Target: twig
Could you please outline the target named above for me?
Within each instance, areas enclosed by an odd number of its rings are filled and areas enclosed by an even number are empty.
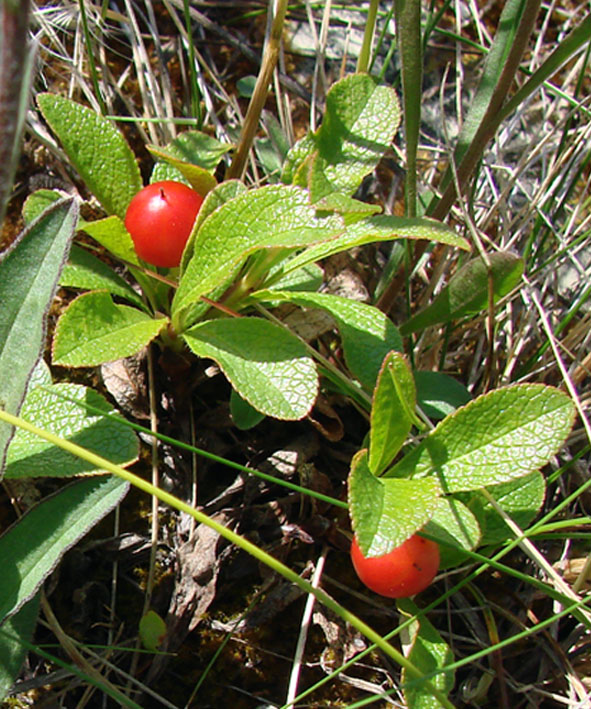
[[[239,145],[232,162],[226,174],[226,179],[240,179],[244,171],[249,152],[259,125],[260,116],[266,100],[271,80],[278,60],[281,40],[281,35],[287,10],[287,0],[270,0],[271,3],[276,3],[276,7],[267,44],[264,51],[262,66],[256,81],[255,88],[245,118]]]

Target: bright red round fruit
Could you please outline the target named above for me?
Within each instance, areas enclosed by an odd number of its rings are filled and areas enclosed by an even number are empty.
[[[125,218],[125,225],[132,238],[137,255],[147,263],[162,267],[174,267],[180,264],[182,253],[190,235],[197,215],[204,199],[196,192],[184,184],[173,181],[161,181],[149,185],[138,192],[129,203]]]
[[[351,559],[356,572],[361,581],[371,590],[381,595],[391,598],[400,598],[413,596],[426,588],[432,581],[438,570],[440,557],[438,545],[434,542],[421,537],[417,535],[413,535],[402,544],[394,549],[390,553],[377,557],[364,557],[355,536],[351,546]]]

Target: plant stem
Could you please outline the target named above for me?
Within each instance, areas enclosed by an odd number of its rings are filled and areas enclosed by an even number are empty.
[[[91,34],[89,30],[85,5],[85,0],[79,0],[80,15],[85,39],[87,54],[87,58],[89,66],[91,79],[93,84],[95,94],[102,115],[105,116],[108,112],[101,93],[96,65],[94,58],[94,54]]]
[[[405,185],[406,217],[416,217],[417,193],[417,181],[416,160],[421,117],[422,85],[422,49],[420,21],[421,17],[421,0],[395,0],[396,31],[402,66],[402,79],[404,111],[404,125],[406,149],[406,174]]]
[[[251,100],[246,115],[240,141],[232,162],[226,173],[225,179],[240,179],[244,172],[248,155],[258,128],[260,116],[266,100],[270,83],[278,60],[283,26],[287,10],[287,0],[275,0],[275,12],[270,31],[269,39],[264,51],[262,64]]]
[[[366,22],[362,46],[359,56],[357,66],[357,72],[368,72],[369,62],[375,30],[378,7],[378,0],[370,0]]]

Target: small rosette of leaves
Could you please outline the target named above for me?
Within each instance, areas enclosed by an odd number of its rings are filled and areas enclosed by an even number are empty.
[[[349,478],[349,502],[353,527],[364,555],[375,556],[386,554],[418,530],[422,529],[442,544],[442,567],[453,566],[463,558],[462,550],[471,550],[481,543],[498,543],[508,537],[509,529],[477,491],[485,488],[519,524],[528,524],[540,508],[544,497],[544,478],[539,472],[562,445],[573,425],[575,409],[569,397],[561,391],[544,385],[528,384],[514,385],[482,395],[448,415],[414,447],[394,463],[413,426],[421,430],[415,414],[416,392],[412,373],[402,355],[392,352],[385,360],[374,391],[369,446],[354,457]]]

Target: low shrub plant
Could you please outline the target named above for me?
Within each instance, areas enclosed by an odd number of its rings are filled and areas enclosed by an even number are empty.
[[[438,572],[458,574],[463,564],[474,569],[458,588],[489,567],[504,569],[499,559],[518,543],[537,558],[520,532],[538,517],[547,491],[543,470],[565,443],[575,421],[576,407],[567,392],[543,383],[518,382],[473,394],[443,372],[417,370],[412,346],[433,327],[445,329],[488,316],[490,336],[496,306],[522,283],[527,261],[510,249],[485,249],[469,223],[446,225],[450,201],[465,192],[489,136],[512,104],[500,100],[508,76],[513,77],[522,57],[516,48],[531,36],[521,23],[517,35],[500,27],[470,116],[458,141],[455,167],[442,177],[439,196],[425,206],[417,193],[415,115],[420,103],[420,69],[410,59],[420,46],[419,3],[395,3],[397,28],[409,40],[400,44],[402,111],[396,91],[369,74],[364,64],[329,87],[320,125],[282,152],[279,173],[269,173],[263,186],[237,178],[234,168],[222,179],[224,159],[234,147],[198,130],[186,130],[163,147],[145,146],[154,159],[148,184],[144,186],[136,156],[118,128],[99,112],[56,93],[42,92],[36,98],[39,111],[84,187],[87,202],[98,204],[103,216],[91,221],[80,216],[85,204],[54,189],[34,191],[22,209],[26,228],[0,259],[0,460],[5,479],[83,476],[37,504],[0,536],[0,555],[11,579],[0,592],[0,657],[7,658],[0,676],[0,693],[6,693],[18,672],[36,622],[42,586],[66,551],[121,502],[131,484],[216,530],[328,606],[401,666],[404,697],[409,707],[451,706],[455,664],[451,645],[425,616],[438,601],[421,610],[409,597],[428,589]],[[311,414],[321,391],[331,391],[363,413],[368,423],[364,440],[350,462],[346,501],[326,499],[349,512],[352,561],[362,582],[374,592],[396,600],[401,621],[386,639],[328,595],[260,548],[182,500],[126,470],[139,456],[138,436],[102,396],[87,386],[54,382],[41,357],[48,313],[58,285],[75,294],[59,315],[51,343],[51,364],[67,368],[93,367],[154,348],[214,362],[231,385],[230,411],[239,430],[254,427],[265,417],[298,422]],[[396,321],[389,316],[398,278],[390,278],[373,304],[329,293],[321,263],[337,254],[381,241],[394,243],[388,273],[408,274],[424,254],[445,248],[459,267],[422,309]],[[406,215],[395,216],[359,198],[361,187],[397,138],[403,114],[407,167]],[[340,347],[331,358],[283,322],[283,305],[307,312],[320,309],[332,318]],[[531,580],[576,616],[585,618],[581,599],[568,588]],[[166,627],[152,610],[143,614],[140,633],[156,651]],[[122,705],[137,706],[106,679],[102,688]],[[582,30],[562,50],[563,60],[583,44]],[[262,89],[257,82],[246,124],[253,120]],[[401,650],[390,640],[402,631],[410,637]],[[543,70],[531,78],[530,93],[547,77]],[[522,15],[524,3],[512,3],[502,12]]]

